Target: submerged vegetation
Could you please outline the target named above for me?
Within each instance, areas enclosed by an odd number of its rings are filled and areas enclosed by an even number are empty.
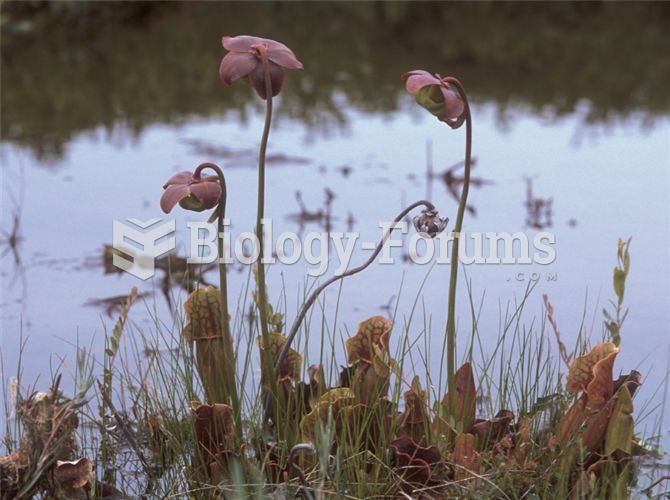
[[[18,381],[14,405],[18,426],[6,436],[8,453],[0,458],[1,497],[111,498],[128,496],[218,498],[271,497],[419,498],[627,498],[639,475],[637,457],[651,453],[634,428],[633,399],[643,375],[633,370],[615,378],[614,369],[625,318],[624,293],[630,266],[629,241],[619,243],[613,281],[616,300],[602,323],[608,338],[594,345],[585,337],[569,353],[562,341],[551,304],[545,296],[546,321],[526,327],[522,321],[529,290],[515,310],[505,316],[493,354],[485,354],[474,320],[465,358],[457,369],[456,293],[458,288],[458,241],[466,212],[472,157],[473,119],[464,85],[456,78],[414,69],[403,76],[407,90],[417,102],[453,130],[465,125],[464,175],[456,214],[444,329],[444,373],[433,374],[414,360],[415,345],[432,333],[427,326],[418,338],[408,325],[377,314],[363,320],[345,342],[346,364],[326,352],[337,342],[325,320],[316,328],[310,310],[325,288],[371,265],[391,232],[389,228],[369,260],[327,280],[305,297],[289,329],[284,315],[271,306],[262,263],[253,269],[254,290],[230,309],[225,260],[219,260],[219,287],[202,286],[192,291],[183,305],[186,317],[179,333],[165,327],[161,318],[155,318],[155,333],[131,331],[128,316],[138,296],[135,289],[124,301],[118,321],[107,339],[100,380],[94,355],[78,352],[77,395],[69,400],[60,392],[60,374],[46,393],[29,391]],[[265,104],[265,118],[258,158],[257,236],[261,243],[265,195],[265,164],[274,98],[284,88],[283,69],[302,69],[302,63],[288,46],[263,37],[224,37],[220,77],[226,85],[246,77]],[[196,212],[213,210],[209,218],[223,234],[227,192],[224,169],[210,162],[169,178],[159,205],[167,213],[176,206]],[[433,238],[446,229],[448,222],[428,199],[409,204],[396,218],[396,223],[420,207],[413,226],[426,238]],[[311,364],[296,341],[298,333],[323,345],[321,359]],[[260,377],[254,377],[253,350],[258,349]],[[549,346],[557,345],[564,369],[559,368]],[[250,387],[254,378],[260,379],[260,387]],[[547,323],[554,337],[544,336]],[[221,237],[217,254],[224,256]]]

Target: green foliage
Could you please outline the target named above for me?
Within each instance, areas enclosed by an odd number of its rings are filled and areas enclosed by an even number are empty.
[[[357,403],[353,389],[340,387],[324,393],[323,387],[313,398],[304,397],[308,387],[315,387],[317,379],[311,371],[308,383],[292,378],[281,383],[282,390],[294,393],[303,403],[289,410],[294,413],[279,424],[283,429],[301,421],[301,441],[312,443],[314,454],[300,453],[290,462],[292,443],[283,441],[259,444],[262,413],[259,386],[246,383],[244,394],[247,449],[243,454],[230,449],[223,462],[229,475],[211,478],[194,468],[194,451],[198,437],[188,402],[202,398],[203,390],[194,374],[193,355],[178,327],[168,332],[158,319],[154,331],[131,331],[127,320],[123,335],[131,349],[118,349],[113,393],[126,395],[111,412],[124,420],[123,426],[114,420],[107,437],[107,459],[119,473],[106,479],[97,471],[99,487],[115,488],[130,496],[211,498],[217,496],[260,498],[281,492],[291,495],[371,497],[418,496],[422,490],[438,497],[485,498],[565,498],[579,493],[596,498],[626,498],[636,469],[629,456],[635,453],[631,396],[639,373],[612,382],[607,356],[587,356],[587,365],[568,380],[570,386],[587,387],[594,402],[606,389],[602,412],[609,416],[604,425],[589,426],[591,415],[584,415],[584,425],[577,419],[572,438],[557,441],[570,402],[561,387],[554,354],[546,346],[554,340],[523,314],[523,303],[502,319],[497,345],[480,345],[481,362],[472,362],[478,390],[490,397],[476,410],[480,418],[466,428],[462,418],[436,424],[445,390],[427,371],[427,353],[417,353],[421,361],[415,363],[416,347],[392,355],[400,361],[389,366],[407,391],[403,394],[377,394],[378,402]],[[93,410],[78,407],[81,456],[100,459],[100,442]],[[431,338],[430,328],[417,337],[417,326],[407,322],[393,332],[399,346]],[[328,344],[326,317],[315,319],[322,329],[307,326],[314,341]],[[469,407],[472,384],[466,367],[463,387],[457,400],[459,407]],[[232,326],[242,339],[258,333],[241,317]],[[366,357],[351,364],[373,362],[379,355],[378,350],[362,349]],[[338,366],[341,362],[334,353],[321,360],[326,366]],[[255,350],[255,343],[241,344],[240,359],[249,359],[243,349]],[[165,346],[164,352],[147,355],[148,346]],[[381,335],[369,335],[370,342],[386,347]],[[442,428],[455,433],[451,441],[441,439]],[[364,372],[378,379],[383,375],[379,367]],[[593,453],[580,450],[581,439],[586,439]],[[426,384],[413,375],[425,368]],[[499,359],[489,364],[491,346]],[[78,359],[78,367],[92,366],[92,362]],[[515,408],[511,417],[498,409]],[[150,465],[146,470],[139,458],[141,454]],[[459,463],[458,478],[450,464]],[[339,386],[330,375],[327,386]],[[601,457],[592,467],[587,459]],[[414,369],[401,368],[402,359]],[[456,440],[459,444],[458,454],[453,456]],[[355,384],[368,382],[364,379],[352,379]],[[251,368],[248,360],[240,370]],[[604,354],[616,351],[611,346]]]
[[[613,312],[609,312],[607,309],[603,309],[605,320],[604,324],[610,336],[612,342],[618,346],[621,341],[621,328],[627,316],[628,310],[622,311],[625,292],[625,286],[630,268],[630,256],[629,249],[631,238],[625,241],[621,239],[618,240],[617,261],[617,265],[613,271],[613,288],[617,299],[616,303],[612,301]]]

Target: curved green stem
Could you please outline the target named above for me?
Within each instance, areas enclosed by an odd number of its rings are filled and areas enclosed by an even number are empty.
[[[460,81],[452,77],[448,77],[443,80],[455,87],[464,103],[464,116],[466,127],[465,161],[463,186],[459,203],[454,229],[454,236],[451,261],[448,302],[448,316],[446,328],[447,346],[447,372],[449,412],[454,413],[456,397],[455,366],[456,361],[455,350],[455,307],[457,286],[459,243],[470,183],[472,140],[472,126],[470,106],[464,89]]]
[[[199,165],[194,172],[194,176],[199,176],[201,171],[208,168],[216,172],[222,191],[219,203],[214,213],[217,219],[217,229],[220,289],[221,299],[221,314],[222,334],[224,346],[223,359],[223,378],[222,383],[230,400],[235,420],[235,427],[238,439],[242,439],[241,408],[236,382],[236,357],[234,351],[229,316],[227,282],[227,273],[224,255],[224,241],[223,236],[225,228],[224,224],[227,195],[225,176],[218,165],[207,162]]]
[[[333,276],[324,282],[317,288],[312,293],[302,304],[286,339],[275,364],[275,372],[278,372],[303,321],[307,313],[318,297],[329,285],[346,277],[351,276],[360,272],[369,266],[374,261],[381,251],[385,243],[390,236],[392,228],[389,228],[384,234],[371,256],[362,264],[346,271],[340,275]],[[428,210],[435,210],[434,204],[426,200],[420,200],[410,205],[400,212],[393,222],[398,223],[413,210],[420,206],[424,206]],[[272,405],[271,393],[266,398],[263,426],[269,421]]]

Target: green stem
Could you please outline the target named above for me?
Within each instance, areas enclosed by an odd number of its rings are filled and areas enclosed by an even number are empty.
[[[259,243],[258,284],[259,294],[258,301],[260,312],[260,317],[261,329],[264,346],[269,339],[267,319],[267,292],[265,279],[264,258],[264,243],[262,225],[261,221],[264,217],[265,177],[265,165],[267,145],[272,117],[273,106],[272,93],[272,87],[269,70],[269,62],[267,56],[267,49],[261,45],[258,49],[260,54],[262,63],[265,88],[266,111],[264,127],[260,145],[258,164],[258,193],[257,210],[256,231]]]
[[[463,186],[454,228],[454,238],[451,259],[448,302],[448,316],[446,329],[447,345],[447,364],[448,398],[450,415],[454,412],[456,399],[455,366],[456,357],[455,348],[456,337],[455,332],[455,309],[457,286],[459,243],[463,220],[467,202],[470,182],[472,139],[472,127],[470,107],[465,91],[460,81],[452,77],[448,77],[443,80],[455,87],[464,103],[464,115],[466,126],[465,160]]]
[[[270,386],[265,388],[268,392],[268,398],[275,397],[278,393],[278,385],[271,353],[270,339],[267,320],[268,308],[267,304],[268,298],[265,277],[264,260],[264,245],[263,230],[261,222],[264,217],[265,175],[265,165],[267,145],[271,125],[273,106],[273,94],[269,68],[269,61],[267,55],[267,48],[261,44],[257,48],[262,62],[265,90],[266,110],[264,127],[260,145],[258,165],[258,199],[256,232],[259,242],[258,283],[258,301],[261,329],[262,346],[261,353],[261,370],[266,374],[266,383]],[[275,407],[275,423],[282,411]],[[276,426],[277,431],[281,430],[282,426]]]
[[[392,229],[388,229],[369,258],[362,264],[354,268],[349,269],[340,275],[333,276],[324,282],[312,292],[312,294],[303,302],[295,319],[284,344],[278,356],[275,366],[275,371],[279,370],[302,323],[307,313],[319,296],[329,285],[346,277],[351,276],[360,272],[367,268],[376,258],[382,250],[384,245],[391,234]],[[407,207],[397,215],[393,222],[397,223],[401,221],[413,210],[423,205],[427,211],[436,209],[433,204],[426,200],[421,200],[412,204]],[[272,395],[270,394],[266,397],[263,425],[266,425],[271,415],[272,405]]]
[[[215,211],[217,223],[219,274],[221,301],[221,316],[222,334],[224,346],[223,359],[223,378],[222,383],[230,400],[235,420],[235,428],[238,439],[242,439],[241,406],[236,383],[236,359],[230,326],[230,318],[228,304],[227,273],[224,255],[224,240],[223,236],[225,229],[224,222],[227,197],[227,189],[224,175],[220,167],[212,163],[201,163],[194,172],[194,176],[200,176],[201,171],[208,168],[215,172],[222,190],[218,206]]]

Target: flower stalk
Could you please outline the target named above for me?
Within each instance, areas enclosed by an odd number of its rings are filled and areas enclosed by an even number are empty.
[[[206,162],[199,165],[194,172],[194,176],[199,176],[203,169],[211,169],[216,173],[221,189],[221,194],[219,202],[212,216],[217,218],[218,250],[220,292],[221,298],[221,319],[223,343],[223,370],[222,379],[218,381],[225,387],[225,395],[229,400],[232,407],[236,433],[238,438],[242,438],[241,425],[241,407],[237,387],[235,374],[236,360],[230,326],[230,319],[228,303],[227,272],[224,254],[224,235],[225,227],[224,223],[227,193],[225,177],[220,167],[213,163]]]
[[[214,208],[210,222],[217,218],[218,241],[217,254],[219,266],[219,276],[220,286],[218,292],[212,287],[197,290],[191,294],[186,302],[185,307],[189,320],[184,329],[184,335],[190,343],[195,343],[196,362],[207,400],[211,403],[225,403],[232,407],[237,439],[242,439],[241,422],[241,407],[235,377],[236,358],[233,345],[228,304],[227,271],[224,256],[224,224],[227,193],[225,177],[220,167],[213,163],[207,162],[199,165],[192,173],[187,171],[176,174],[163,186],[165,190],[160,203],[164,212],[168,213],[178,204],[187,210],[198,211]],[[213,170],[216,176],[205,176],[201,173],[206,169]]]
[[[208,168],[215,171],[221,188],[221,194],[219,202],[212,216],[217,218],[218,244],[219,270],[220,288],[222,303],[222,321],[227,331],[230,333],[227,288],[227,277],[225,259],[223,259],[224,253],[223,240],[224,242],[223,233],[225,230],[224,222],[225,216],[225,207],[227,199],[227,191],[225,177],[220,167],[213,163],[206,162],[199,165],[194,172],[194,176],[200,176],[202,170]]]
[[[463,186],[459,202],[456,220],[453,232],[454,236],[451,260],[448,300],[448,315],[445,334],[447,342],[447,360],[448,406],[450,415],[454,415],[457,388],[455,367],[456,363],[455,347],[456,343],[455,320],[455,305],[457,288],[459,245],[464,215],[467,205],[467,198],[469,190],[472,159],[472,128],[470,107],[464,87],[458,79],[450,76],[443,77],[438,74],[432,74],[423,70],[414,70],[404,74],[402,78],[406,81],[406,90],[415,97],[416,102],[452,129],[456,129],[466,123],[466,138]]]
[[[260,144],[258,164],[258,195],[257,208],[256,231],[259,243],[258,281],[261,331],[262,333],[264,346],[267,347],[266,343],[268,339],[267,304],[267,294],[265,278],[265,271],[263,262],[264,256],[264,247],[262,221],[264,217],[265,187],[265,164],[267,147],[273,111],[272,84],[270,77],[269,64],[267,56],[267,48],[263,45],[259,45],[258,50],[261,59],[264,78],[266,100],[266,107],[264,127]]]
[[[470,106],[464,89],[460,81],[453,77],[446,77],[443,81],[456,89],[464,105],[463,116],[466,128],[465,160],[463,185],[453,231],[454,236],[451,260],[448,301],[448,315],[446,328],[447,346],[447,371],[449,407],[451,412],[455,408],[456,394],[455,367],[456,363],[455,346],[455,310],[458,270],[459,244],[465,210],[466,208],[470,182],[472,147],[472,126]]]
[[[422,70],[414,70],[403,75],[407,91],[413,96],[416,102],[452,129],[456,129],[465,123],[465,172],[463,178],[463,187],[459,201],[454,228],[454,242],[451,254],[451,267],[449,279],[449,292],[447,308],[448,314],[445,334],[447,341],[447,361],[448,411],[450,416],[455,416],[456,392],[457,388],[456,379],[456,286],[458,278],[458,251],[470,184],[470,172],[472,165],[472,119],[468,98],[460,81],[452,76],[445,77]]]
[[[349,269],[340,275],[333,276],[317,287],[302,305],[294,321],[275,365],[275,372],[280,368],[301,325],[307,313],[323,291],[333,283],[346,277],[354,275],[366,269],[377,257],[382,250],[384,245],[391,234],[393,227],[391,225],[386,231],[374,251],[366,261],[357,267]],[[424,200],[420,200],[410,205],[398,214],[394,220],[394,224],[400,222],[412,211],[421,206],[425,207],[423,214],[436,219],[436,225],[444,229],[448,220],[439,218],[435,207],[430,201]],[[272,409],[272,396],[270,393],[266,398],[263,426],[267,425]],[[438,233],[434,233],[429,236],[433,237]]]
[[[222,46],[229,51],[222,60],[219,69],[220,78],[224,84],[229,85],[241,78],[248,78],[257,95],[266,101],[265,122],[260,144],[258,163],[258,181],[256,231],[259,247],[259,259],[257,277],[258,292],[257,303],[259,311],[261,334],[261,364],[270,381],[269,393],[276,396],[279,390],[271,350],[271,334],[276,332],[269,332],[269,308],[264,263],[265,252],[262,227],[262,221],[264,217],[265,187],[265,171],[266,153],[272,117],[273,105],[272,98],[280,93],[283,83],[283,69],[303,69],[302,65],[290,48],[277,41],[248,35],[242,35],[234,37],[223,36]]]
[[[262,343],[261,354],[261,362],[268,373],[270,384],[269,398],[277,395],[279,390],[275,374],[279,371],[279,363],[275,369],[272,359],[267,315],[268,311],[267,303],[268,299],[265,275],[264,258],[265,254],[262,221],[264,217],[265,185],[265,167],[266,153],[273,111],[273,96],[267,49],[264,45],[259,44],[257,48],[261,61],[264,79],[266,108],[264,127],[260,144],[258,164],[258,190],[256,232],[259,244],[258,277],[258,301]]]

